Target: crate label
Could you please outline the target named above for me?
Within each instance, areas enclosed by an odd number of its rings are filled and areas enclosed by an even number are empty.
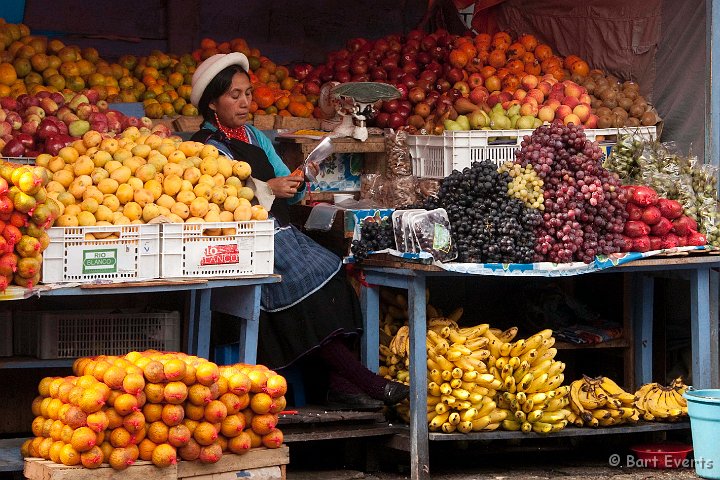
[[[238,239],[237,241],[229,244],[219,244],[217,243],[205,245],[200,249],[195,251],[200,254],[192,258],[188,258],[191,262],[202,267],[207,267],[227,265],[231,265],[239,267],[249,267],[252,265],[251,258],[251,254],[253,247],[253,243],[251,239]]]
[[[93,249],[91,250],[83,250],[82,255],[82,274],[107,273],[117,273],[118,261],[117,249]]]

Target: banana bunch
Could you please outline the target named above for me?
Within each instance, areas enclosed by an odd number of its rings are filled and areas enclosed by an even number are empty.
[[[636,396],[625,391],[609,378],[604,376],[593,378],[584,375],[582,379],[575,380],[571,383],[569,397],[571,413],[568,417],[568,421],[579,427],[585,426],[592,427],[603,427],[627,423],[636,423],[643,413],[635,407]]]
[[[675,422],[687,416],[687,403],[685,399],[682,395],[688,388],[683,382],[681,376],[672,382],[669,386],[664,386],[654,382],[644,385],[636,392],[634,405],[641,414],[643,419],[649,421],[655,420]]]
[[[427,335],[428,397],[428,414],[429,430],[435,431],[468,433],[474,431],[496,430],[507,417],[508,410],[498,409],[494,398],[502,383],[489,373],[486,362],[491,356],[487,346],[489,341],[484,335],[489,329],[489,325],[483,324],[465,328],[458,328],[456,323],[463,311],[457,310],[447,318],[429,325]]]
[[[383,287],[380,291],[380,328],[382,333],[388,337],[393,337],[401,327],[407,323],[408,316],[407,307],[408,304],[406,295],[395,293],[391,290]]]
[[[544,330],[528,338],[513,341],[517,333],[517,328],[512,328],[503,332],[496,330],[489,330],[484,335],[489,341],[488,348],[490,352],[488,372],[498,381],[502,383],[497,401],[500,408],[508,411],[508,418],[502,422],[505,430],[529,432],[548,433],[560,430],[568,424],[566,419],[569,414],[567,396],[569,388],[561,385],[564,380],[564,363],[554,360],[557,350],[553,346],[555,341],[551,330]]]

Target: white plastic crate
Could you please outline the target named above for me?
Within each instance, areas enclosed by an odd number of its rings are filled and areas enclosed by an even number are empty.
[[[270,220],[260,221],[226,222],[187,223],[167,223],[162,225],[161,270],[161,278],[194,277],[228,277],[263,274],[272,274],[274,263],[274,222]],[[234,229],[235,233],[226,235],[207,235],[206,230]]]
[[[470,166],[473,162],[489,160],[499,165],[506,161],[515,159],[515,152],[519,149],[524,136],[532,134],[533,130],[471,130],[469,131],[446,131],[441,135],[408,135],[408,144],[412,158],[413,174],[418,177],[442,179],[447,176],[454,170],[461,170]],[[604,144],[615,144],[618,133],[635,132],[648,140],[656,137],[656,127],[636,127],[625,129],[585,129],[586,138],[592,141],[599,141]]]
[[[15,355],[28,355],[43,359],[70,358],[99,355],[122,355],[134,350],[140,351],[150,349],[165,351],[176,351],[180,350],[181,328],[179,312],[104,311],[16,312],[13,319],[14,334],[13,343]]]
[[[48,230],[51,242],[43,254],[43,270],[42,283],[87,282],[100,279],[107,280],[141,280],[159,278],[160,268],[160,225],[155,224],[76,227],[54,227]],[[119,238],[107,239],[85,240],[86,233],[118,234]]]

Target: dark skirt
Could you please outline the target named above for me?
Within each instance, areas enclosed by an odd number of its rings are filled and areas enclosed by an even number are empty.
[[[258,354],[258,363],[265,365],[272,369],[278,369],[287,366],[335,336],[354,336],[362,334],[362,314],[357,296],[346,277],[345,269],[340,269],[323,287],[299,303],[289,308],[276,312],[261,311],[260,316]]]

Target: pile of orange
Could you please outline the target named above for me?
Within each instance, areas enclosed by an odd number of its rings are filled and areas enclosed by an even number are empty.
[[[553,52],[550,46],[539,42],[533,35],[523,34],[515,40],[506,32],[499,32],[492,36],[484,32],[473,37],[461,36],[456,39],[447,61],[454,67],[461,68],[470,73],[479,72],[483,76],[486,88],[491,92],[499,90],[515,91],[525,75],[539,75],[550,74],[559,82],[572,75],[584,77],[590,73],[589,64],[576,55],[570,55],[564,59]]]

